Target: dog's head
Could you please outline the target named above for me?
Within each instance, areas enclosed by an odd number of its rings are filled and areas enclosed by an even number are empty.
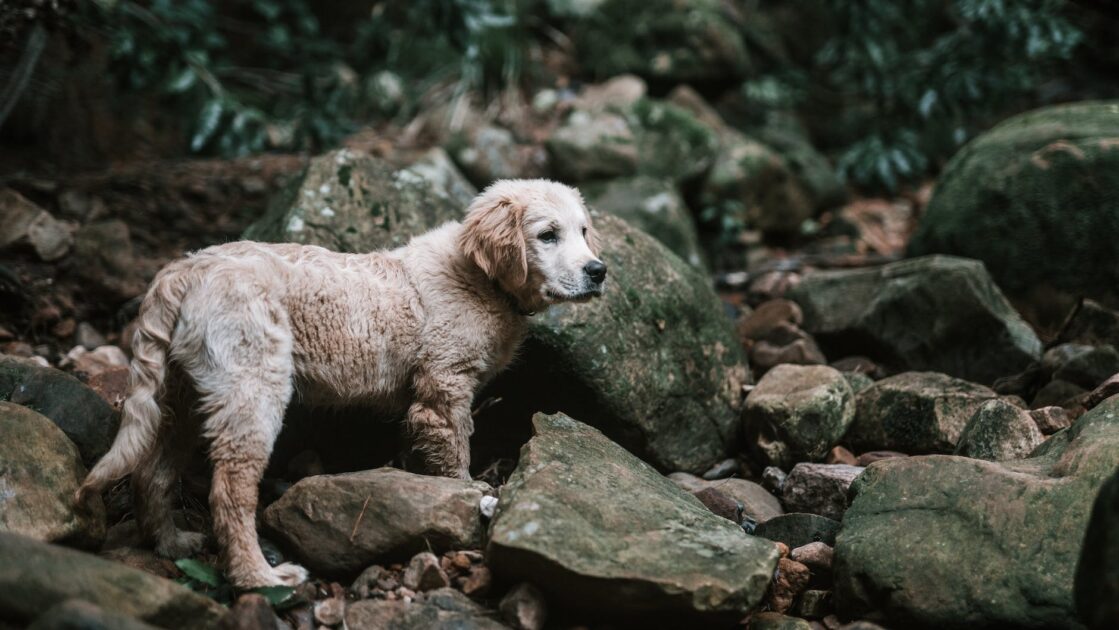
[[[463,222],[460,243],[461,251],[506,291],[513,295],[524,308],[537,310],[557,302],[586,301],[603,293],[607,267],[598,257],[597,236],[580,193],[571,187],[545,180],[501,180],[486,188],[472,203]]]

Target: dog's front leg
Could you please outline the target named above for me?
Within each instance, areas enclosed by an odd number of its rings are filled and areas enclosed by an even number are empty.
[[[477,379],[461,374],[441,374],[424,373],[417,376],[414,383],[415,399],[408,412],[408,428],[412,439],[413,449],[421,453],[429,473],[469,480],[470,452],[469,438],[473,431],[473,421],[470,407]]]

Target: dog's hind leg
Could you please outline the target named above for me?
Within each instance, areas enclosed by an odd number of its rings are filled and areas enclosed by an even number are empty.
[[[175,559],[190,556],[202,550],[205,543],[205,534],[180,530],[175,524],[172,517],[174,502],[172,490],[190,459],[191,451],[197,436],[191,429],[197,429],[189,421],[173,424],[165,423],[157,439],[157,444],[149,458],[141,463],[132,476],[132,486],[138,523],[141,534],[160,556]]]

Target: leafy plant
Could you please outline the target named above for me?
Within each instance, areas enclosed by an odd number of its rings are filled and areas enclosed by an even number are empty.
[[[233,587],[225,580],[223,575],[215,568],[198,560],[190,558],[183,558],[175,561],[175,565],[184,573],[183,577],[179,578],[178,582],[196,591],[204,594],[224,604],[229,604],[233,601],[234,592]],[[282,610],[296,605],[301,602],[295,595],[295,589],[288,586],[271,586],[255,588],[251,592],[264,596],[274,608]]]

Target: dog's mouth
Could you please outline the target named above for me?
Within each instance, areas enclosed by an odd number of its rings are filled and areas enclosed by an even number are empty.
[[[562,293],[548,289],[544,292],[550,300],[558,302],[587,302],[594,298],[602,295],[602,287],[579,292],[567,293]]]

